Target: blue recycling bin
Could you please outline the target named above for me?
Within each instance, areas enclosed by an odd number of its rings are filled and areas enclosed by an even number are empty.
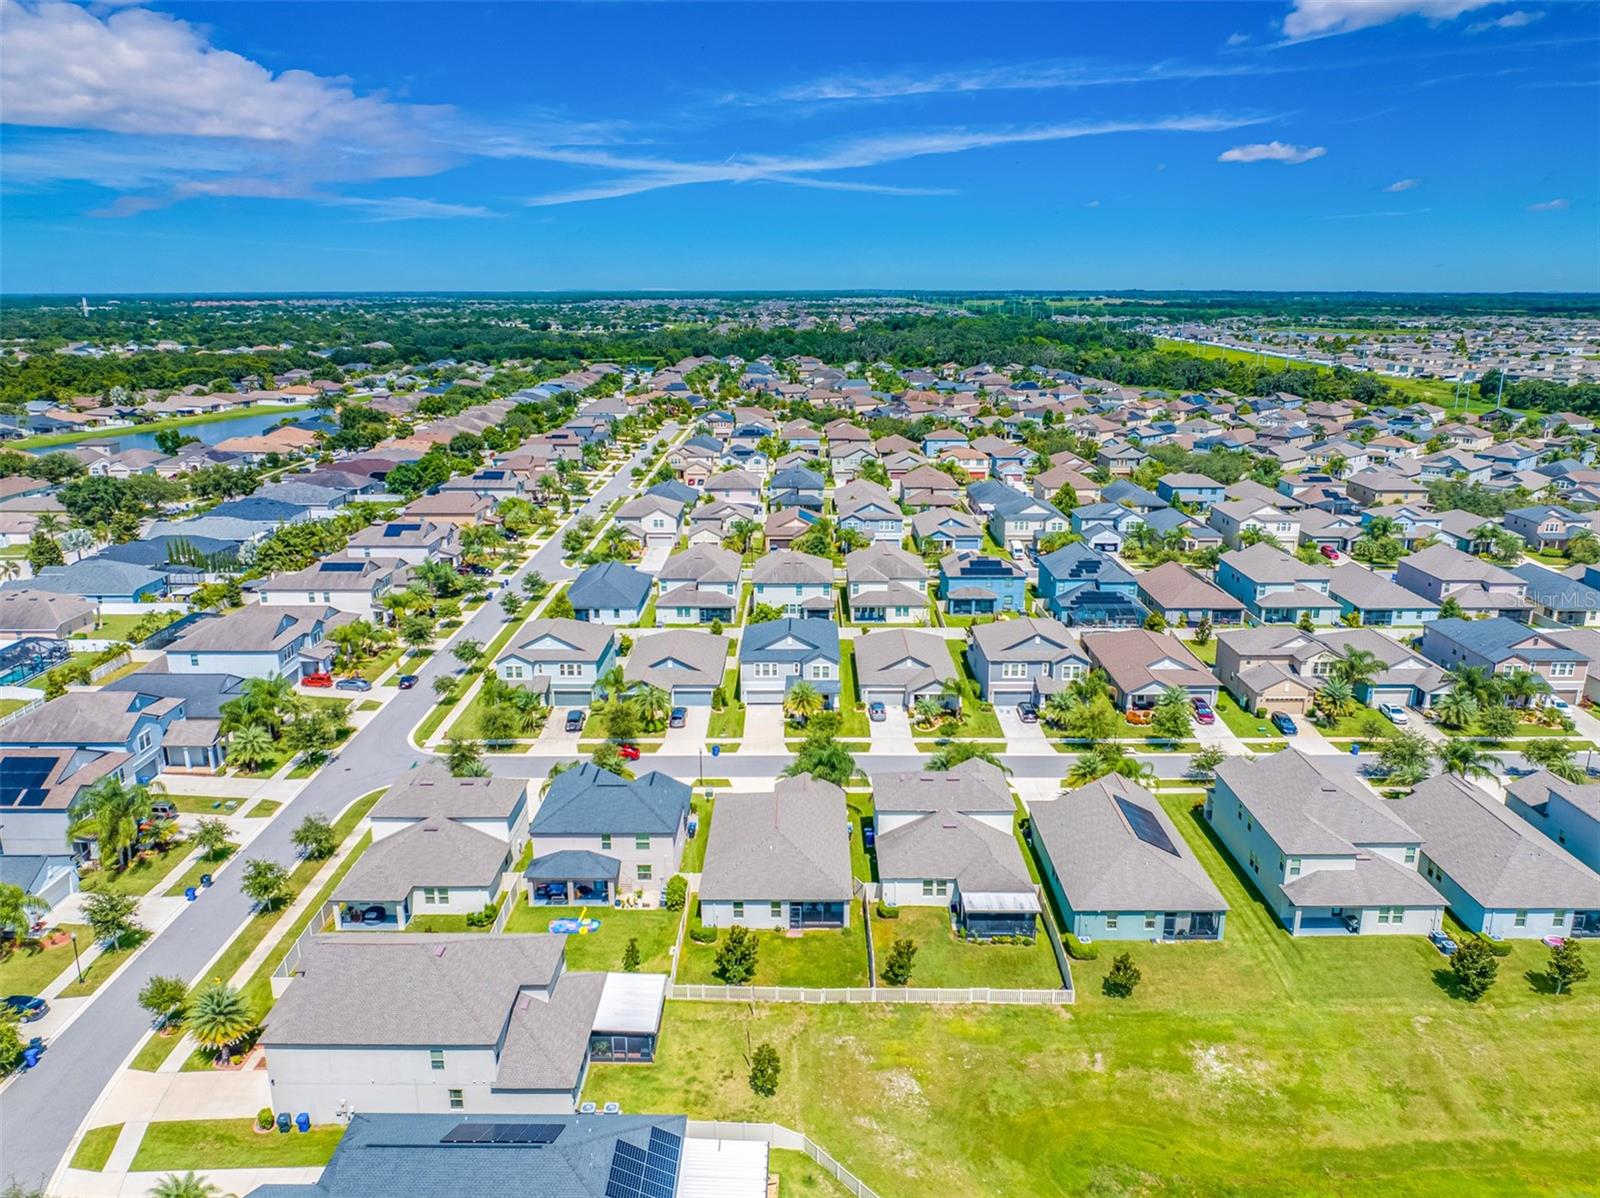
[[[721,749],[720,745],[715,744],[711,746],[711,753],[714,758],[720,756]]]
[[[286,1134],[291,1130],[291,1116],[286,1112],[281,1112],[276,1117],[276,1126],[279,1133]]]
[[[192,902],[196,900],[198,896],[198,891],[194,886],[185,887],[185,897],[186,901]]]
[[[296,1115],[295,1122],[296,1126],[301,1133],[307,1133],[310,1131],[311,1121],[308,1113],[302,1112]]]
[[[24,1049],[23,1056],[23,1070],[30,1070],[37,1065],[41,1054],[41,1050],[31,1047]]]
[[[1353,756],[1358,756],[1361,748],[1360,742],[1351,742],[1350,753]]]

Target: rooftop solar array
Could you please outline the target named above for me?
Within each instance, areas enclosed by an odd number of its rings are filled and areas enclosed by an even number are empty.
[[[48,796],[46,782],[56,763],[55,758],[23,757],[8,757],[0,760],[0,808],[21,808],[43,806]]]
[[[392,522],[384,527],[384,536],[393,537],[420,530],[422,526],[420,523],[410,523]]]
[[[1116,797],[1115,802],[1136,837],[1146,844],[1175,856],[1179,856],[1178,851],[1160,823],[1149,810],[1122,797]]]
[[[968,560],[963,566],[962,571],[963,575],[972,577],[983,576],[1008,576],[1016,571],[1011,562],[1005,559],[986,556],[981,556]]]
[[[365,566],[365,562],[347,561],[337,561],[335,562],[323,562],[319,567],[320,572],[337,573],[359,573]]]
[[[611,1169],[605,1192],[606,1198],[675,1198],[682,1143],[681,1137],[657,1128],[651,1128],[647,1149],[641,1149],[628,1141],[618,1140],[614,1147]]]
[[[563,1131],[563,1125],[543,1123],[475,1123],[467,1122],[456,1125],[440,1139],[440,1144],[459,1144],[479,1146],[502,1145],[535,1146],[553,1143]]]

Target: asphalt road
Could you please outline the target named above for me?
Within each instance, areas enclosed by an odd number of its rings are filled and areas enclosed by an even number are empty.
[[[240,891],[241,868],[223,870],[215,885],[148,944],[133,963],[105,985],[92,1003],[49,1045],[39,1067],[12,1080],[0,1101],[0,1177],[27,1183],[48,1181],[90,1108],[150,1027],[150,1016],[137,1005],[137,994],[146,979],[156,974],[195,978],[232,939],[250,914],[253,903]],[[435,702],[431,679],[456,665],[449,652],[438,652],[420,670],[418,686],[395,695],[253,842],[248,856],[272,858],[290,865],[296,858],[290,835],[304,816],[318,811],[334,817],[355,799],[389,783],[426,757],[409,746],[408,733]],[[589,499],[577,513],[598,516],[611,501],[637,488],[628,471],[647,457],[656,439],[675,436],[677,426],[669,424]],[[553,582],[573,575],[563,564],[558,532],[510,582],[515,587],[530,568]],[[478,609],[455,635],[487,642],[504,626],[503,611],[493,599]]]

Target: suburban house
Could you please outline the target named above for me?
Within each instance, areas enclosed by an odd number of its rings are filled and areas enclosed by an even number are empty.
[[[840,529],[851,529],[870,541],[899,545],[904,535],[904,516],[896,500],[883,488],[871,482],[857,480],[839,488],[834,497],[836,523]]]
[[[1195,626],[1207,618],[1215,625],[1230,625],[1242,623],[1244,618],[1244,604],[1178,562],[1166,562],[1154,568],[1136,575],[1137,595],[1143,606],[1151,612],[1159,613],[1169,624]]]
[[[1217,569],[1217,586],[1243,602],[1251,615],[1263,623],[1296,623],[1308,615],[1313,624],[1326,625],[1337,621],[1340,611],[1339,602],[1328,594],[1332,575],[1326,568],[1306,564],[1271,545],[1263,543],[1223,554]]]
[[[1526,597],[1533,610],[1533,623],[1564,627],[1594,627],[1600,624],[1600,591],[1593,586],[1529,561],[1509,571],[1527,585]],[[1586,577],[1594,572],[1586,570]]]
[[[1329,581],[1329,593],[1339,604],[1343,618],[1355,614],[1361,626],[1418,626],[1438,617],[1438,605],[1369,568],[1355,563],[1349,563],[1333,569]]]
[[[7,591],[19,589],[73,596],[97,603],[138,603],[163,597],[169,590],[169,580],[165,573],[137,564],[104,557],[91,557],[60,566],[46,566],[31,578],[5,583],[2,589]]]
[[[1175,637],[1138,628],[1118,631],[1086,632],[1082,638],[1083,647],[1092,665],[1104,672],[1111,686],[1116,704],[1124,711],[1146,710],[1154,707],[1168,689],[1177,688],[1192,698],[1200,698],[1214,704],[1217,696],[1218,681],[1181,641]]]
[[[976,552],[982,548],[984,537],[983,526],[966,513],[935,509],[916,513],[910,520],[910,529],[913,542],[920,551],[926,553],[933,549],[943,552],[956,551]]]
[[[831,616],[835,609],[834,582],[834,565],[829,559],[788,550],[768,554],[758,559],[752,567],[753,600],[756,605],[764,604],[781,608],[787,616],[796,617],[804,615]]]
[[[1297,518],[1271,504],[1265,504],[1252,500],[1235,500],[1214,505],[1208,513],[1207,522],[1217,531],[1229,548],[1237,550],[1245,547],[1244,535],[1252,530],[1283,548],[1290,549],[1297,543],[1299,535],[1299,523]]]
[[[824,504],[825,479],[820,475],[804,467],[794,466],[776,471],[770,480],[769,499],[773,508],[798,507],[820,512]]]
[[[521,638],[498,655],[493,663],[497,676],[504,681],[548,695],[549,704],[559,707],[586,706],[593,701],[598,680],[616,664],[617,637],[610,627],[568,618],[543,618],[529,621],[522,630]]]
[[[1244,710],[1297,715],[1308,713],[1325,679],[1334,673],[1341,658],[1357,648],[1374,654],[1383,665],[1379,673],[1354,687],[1355,699],[1372,707],[1385,702],[1403,707],[1428,708],[1452,688],[1446,673],[1386,635],[1361,629],[1328,629],[1309,634],[1291,626],[1273,625],[1225,632],[1218,636],[1215,673]]]
[[[1042,908],[1013,831],[1016,803],[1002,770],[987,762],[972,758],[945,772],[923,771],[873,774],[875,844],[883,903],[891,905],[947,908],[954,931],[984,941],[998,935],[1035,937]]]
[[[1542,939],[1549,936],[1600,935],[1600,875],[1494,798],[1464,779],[1445,773],[1428,779],[1392,805],[1400,817],[1422,837],[1420,872],[1443,895],[1452,914],[1468,929],[1495,939]]]
[[[841,692],[841,668],[838,626],[829,619],[784,619],[747,625],[741,638],[739,652],[740,692],[747,705],[781,704],[790,689],[802,680],[820,692],[828,709],[838,709]]]
[[[630,892],[653,899],[679,867],[687,834],[691,790],[687,785],[653,770],[633,779],[626,779],[585,761],[553,778],[529,825],[536,859],[563,851],[596,854],[607,858],[611,898]]]
[[[961,501],[961,485],[949,473],[932,465],[921,464],[908,471],[898,480],[900,501],[909,509],[947,509],[957,506]]]
[[[0,636],[14,639],[35,638],[64,640],[79,632],[91,633],[97,623],[99,608],[97,602],[72,595],[25,589],[0,590]]]
[[[508,872],[527,840],[527,781],[509,778],[454,778],[441,766],[430,764],[389,789],[369,813],[372,841],[334,888],[331,897],[337,911],[335,926],[340,929],[405,930],[417,917],[470,915],[507,900],[504,888]]]
[[[131,759],[125,752],[64,746],[52,748],[5,745],[0,752],[0,881],[24,887],[24,893],[32,893],[52,903],[78,889],[77,867],[81,859],[89,857],[94,846],[92,841],[72,842],[68,831],[77,820],[83,796],[100,780],[109,776],[132,781],[132,771],[125,771]]]
[[[686,507],[684,501],[647,493],[630,500],[617,510],[615,517],[616,523],[634,537],[647,549],[658,546],[670,546],[677,541]]]
[[[1469,615],[1501,614],[1527,623],[1531,613],[1526,597],[1527,581],[1512,573],[1445,545],[1433,545],[1400,560],[1396,568],[1395,581],[1400,585],[1441,605],[1451,598]]]
[[[1155,511],[1166,510],[1171,506],[1161,496],[1126,479],[1119,479],[1107,485],[1102,491],[1102,502],[1116,504],[1141,515],[1147,515]]]
[[[723,795],[718,798],[708,840],[698,896],[701,922],[706,926],[794,930],[849,927],[855,884],[851,870],[849,815],[843,790],[828,782],[802,774],[779,779],[773,793]]]
[[[441,561],[451,565],[460,557],[460,528],[452,523],[438,523],[428,519],[408,519],[376,524],[360,530],[349,539],[346,551],[350,557],[396,559],[415,565],[428,561]]]
[[[1215,769],[1216,782],[1205,803],[1205,818],[1280,921],[1293,935],[1426,934],[1442,926],[1444,900],[1418,872],[1422,836],[1352,775],[1292,747],[1258,758],[1230,757]]]
[[[720,620],[724,625],[734,623],[742,574],[742,559],[739,553],[713,545],[695,545],[666,559],[656,578],[658,593],[655,612],[657,624],[708,624]]]
[[[1373,468],[1356,473],[1345,482],[1349,499],[1360,508],[1380,507],[1392,504],[1423,503],[1428,499],[1428,486],[1419,478],[1408,477],[1392,470]]]
[[[760,474],[742,470],[730,470],[710,476],[704,484],[704,491],[718,499],[757,511],[764,510],[763,498],[764,480]]]
[[[572,605],[576,619],[581,621],[614,625],[631,625],[639,622],[649,601],[654,581],[650,575],[618,561],[605,561],[587,568],[568,586],[567,597]]]
[[[1038,499],[1004,483],[995,481],[974,484],[968,488],[968,501],[975,509],[985,514],[989,534],[995,543],[1009,549],[1027,548],[1036,544],[1043,536],[1068,530],[1068,518],[1049,501]]]
[[[147,782],[161,771],[161,746],[168,729],[185,719],[186,709],[181,699],[134,692],[102,690],[98,691],[70,691],[0,725],[0,746],[5,746],[5,759],[10,762],[16,749],[75,752],[86,755],[75,762],[62,763],[53,771],[35,765],[24,772],[40,780],[26,786],[27,778],[18,779],[18,810],[29,807],[51,777],[59,784],[77,776],[102,754],[119,757],[99,773],[114,772],[126,783]],[[15,832],[8,811],[3,831],[7,842]]]
[[[1188,472],[1176,472],[1164,475],[1157,482],[1156,491],[1160,498],[1169,504],[1183,503],[1205,507],[1210,507],[1225,501],[1226,493],[1223,484],[1204,475]]]
[[[1327,546],[1342,555],[1347,555],[1354,544],[1365,532],[1359,515],[1338,513],[1317,508],[1308,508],[1297,515],[1300,525],[1299,544],[1319,547]]]
[[[1011,559],[995,557],[969,550],[950,553],[940,560],[937,595],[945,604],[946,613],[955,616],[974,616],[993,615],[1003,612],[1026,612],[1027,575],[1023,568]]]
[[[1071,530],[1081,536],[1087,546],[1103,553],[1119,552],[1123,548],[1134,529],[1146,522],[1145,517],[1119,505],[1106,503],[1094,503],[1072,510],[1069,519]]]
[[[1536,505],[1507,510],[1502,518],[1502,527],[1519,536],[1534,550],[1561,550],[1575,533],[1582,532],[1593,536],[1593,530],[1586,515],[1561,506],[1547,505]]]
[[[764,548],[768,552],[788,550],[797,538],[804,536],[816,521],[817,515],[802,508],[790,507],[772,512],[765,520],[763,531]]]
[[[1507,788],[1507,809],[1527,822],[1592,870],[1600,871],[1600,785],[1593,782],[1571,783],[1542,770],[1532,775],[1512,781]],[[1600,934],[1600,924],[1590,924],[1589,934]]]
[[[1157,799],[1137,783],[1113,774],[1029,807],[1030,839],[1037,849],[1043,878],[1055,895],[1069,933],[1085,943],[1101,940],[1222,940],[1229,906]]]
[[[591,1060],[653,1060],[666,976],[567,972],[564,937],[545,934],[347,934],[313,936],[303,943],[261,1034],[273,1103],[286,1111],[305,1112],[317,1124],[333,1124],[360,1112],[436,1112],[438,1138],[446,1138],[464,1113],[571,1115],[579,1099]],[[387,1195],[409,1184],[390,1176],[378,1186]],[[379,1017],[351,1019],[350,1011],[380,1005]]]
[[[924,623],[928,622],[927,568],[922,560],[893,545],[877,543],[846,555],[845,564],[850,618],[857,623]]]
[[[230,674],[245,678],[282,676],[296,682],[305,674],[326,671],[337,649],[326,637],[330,630],[355,618],[328,604],[285,606],[256,604],[195,624],[167,648],[166,660],[171,673]]]
[[[997,706],[1014,706],[1022,702],[1038,702],[1042,695],[1059,690],[1062,684],[1084,677],[1090,670],[1089,660],[1073,632],[1060,622],[1051,618],[1026,617],[973,626],[969,631],[967,657],[983,697]]]
[[[629,684],[642,683],[657,687],[668,694],[673,706],[710,708],[714,691],[722,685],[728,668],[730,642],[726,637],[696,630],[678,629],[640,634],[624,663],[624,678]]]
[[[920,698],[933,698],[945,706],[959,706],[959,696],[946,691],[945,684],[959,679],[959,671],[945,638],[934,633],[902,630],[879,630],[854,638],[854,668],[862,703],[882,702],[888,707],[912,709]]]
[[[254,592],[263,607],[322,605],[373,622],[387,622],[389,613],[382,600],[394,590],[403,588],[410,578],[411,568],[397,559],[330,557],[316,562],[302,570],[274,575],[246,585],[246,590]]]
[[[1585,654],[1556,642],[1547,633],[1503,616],[1483,620],[1439,619],[1426,625],[1421,646],[1422,656],[1449,671],[1468,665],[1496,675],[1514,669],[1524,669],[1542,676],[1553,695],[1576,705],[1583,693],[1590,663]]]
[[[1025,480],[1028,466],[1035,455],[1027,446],[992,435],[977,437],[971,444],[971,449],[982,453],[987,459],[989,476],[1019,487]]]
[[[1038,594],[1049,613],[1075,626],[1098,627],[1132,627],[1142,624],[1147,614],[1137,598],[1138,590],[1136,577],[1111,557],[1081,542],[1073,542],[1041,557],[1038,563]]]
[[[1115,476],[1129,476],[1148,459],[1148,455],[1135,444],[1113,439],[1102,443],[1095,464]]]

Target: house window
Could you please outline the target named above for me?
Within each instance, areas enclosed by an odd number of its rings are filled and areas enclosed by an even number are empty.
[[[429,1051],[430,1063],[430,1069],[434,1071],[441,1071],[445,1068],[444,1057],[444,1051],[439,1049],[433,1049]]]
[[[1415,865],[1417,858],[1417,849],[1414,847],[1407,847],[1405,854],[1405,863],[1408,865]]]
[[[1146,931],[1154,930],[1156,926],[1156,914],[1153,912],[1146,912],[1144,915],[1144,927]]]
[[[580,675],[583,667],[580,663],[560,663],[559,670],[560,677],[575,677]]]
[[[604,851],[609,851],[612,846],[612,838],[611,834],[600,834],[600,848]]]
[[[646,864],[640,863],[636,868],[637,879],[642,882],[652,880],[653,868],[650,864]]]
[[[452,1110],[460,1110],[464,1109],[464,1095],[462,1090],[458,1089],[451,1089],[448,1091],[449,1101],[449,1108]]]
[[[934,892],[933,889],[934,882],[930,879],[922,879],[922,893],[924,897],[932,897]]]
[[[636,835],[635,840],[635,847],[637,851],[648,851],[651,844],[651,836],[647,835]]]
[[[1105,928],[1108,930],[1116,930],[1118,926],[1118,914],[1114,912],[1108,912],[1105,916]]]
[[[1552,662],[1550,666],[1549,674],[1550,678],[1569,678],[1575,675],[1575,662]]]
[[[735,900],[732,904],[732,917],[736,920],[741,920],[744,916],[744,902]]]
[[[523,665],[514,663],[508,663],[504,668],[504,677],[508,680],[522,680],[525,676],[525,670]]]
[[[776,678],[780,676],[780,663],[772,662],[758,662],[754,664],[753,677],[760,679]]]
[[[200,659],[198,654],[189,654],[189,663],[191,667],[197,668],[200,664]]]
[[[1075,680],[1084,677],[1084,668],[1081,664],[1073,663],[1063,663],[1059,668],[1059,677],[1064,680]]]
[[[1259,861],[1255,853],[1251,852],[1248,859],[1249,866],[1253,873],[1259,875],[1260,871]]]
[[[1292,878],[1300,876],[1302,868],[1302,863],[1301,858],[1297,857],[1289,858],[1288,865],[1288,876]]]
[[[1027,664],[1020,662],[1007,662],[1001,664],[1001,677],[1005,679],[1018,679],[1027,677]]]
[[[1526,910],[1517,910],[1514,916],[1514,926],[1518,928],[1526,927],[1528,914]]]
[[[137,742],[137,748],[142,751],[149,748],[152,742],[152,733],[147,729],[139,735]]]
[[[1567,912],[1563,909],[1555,909],[1552,913],[1552,925],[1556,927],[1565,926]]]
[[[770,917],[775,920],[781,920],[782,916],[782,907],[783,905],[781,901],[773,901],[769,903],[770,912]]]
[[[831,678],[831,667],[826,664],[814,664],[811,668],[811,677],[815,680],[826,680]]]

